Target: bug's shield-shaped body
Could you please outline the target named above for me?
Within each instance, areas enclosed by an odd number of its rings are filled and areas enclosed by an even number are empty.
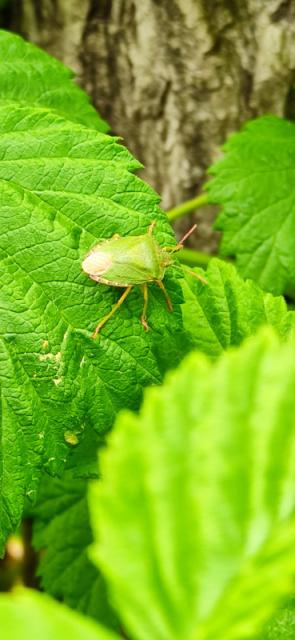
[[[83,270],[95,281],[114,286],[123,287],[143,284],[154,281],[159,281],[163,279],[165,274],[165,269],[174,261],[166,250],[161,248],[152,235],[146,234],[145,235],[124,237],[116,236],[107,241],[105,240],[95,246],[84,260],[82,264]]]
[[[156,223],[154,221],[149,227],[147,233],[143,235],[123,237],[116,235],[109,240],[103,240],[93,248],[83,261],[82,268],[93,280],[112,286],[125,288],[124,292],[108,314],[101,319],[93,334],[94,339],[101,329],[123,303],[134,286],[141,285],[144,301],[141,322],[145,330],[149,329],[146,316],[148,300],[148,285],[153,282],[157,284],[164,294],[169,311],[173,310],[171,301],[162,281],[167,267],[176,264],[171,254],[183,247],[182,243],[195,228],[196,224],[191,229],[177,245],[170,247],[162,248],[153,237],[152,233]],[[205,280],[200,276],[193,273],[198,279]]]

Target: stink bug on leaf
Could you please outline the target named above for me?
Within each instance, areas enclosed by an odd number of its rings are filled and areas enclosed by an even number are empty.
[[[83,261],[82,266],[83,271],[93,280],[111,286],[124,288],[125,290],[110,312],[101,319],[93,334],[94,339],[101,329],[123,303],[134,286],[138,285],[142,287],[144,302],[141,318],[141,322],[145,330],[149,329],[146,316],[148,300],[148,284],[154,282],[160,287],[165,297],[169,311],[173,310],[171,301],[164,286],[163,281],[166,269],[172,267],[184,269],[206,284],[204,278],[183,266],[177,265],[171,254],[181,249],[185,240],[195,229],[195,224],[177,245],[169,247],[161,247],[153,236],[153,232],[156,222],[152,222],[147,233],[143,235],[122,237],[116,234],[108,240],[104,240],[93,248]]]

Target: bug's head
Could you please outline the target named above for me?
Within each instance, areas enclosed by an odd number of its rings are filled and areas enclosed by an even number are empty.
[[[186,240],[195,230],[198,224],[194,224],[185,234],[178,243],[178,244],[173,247],[169,247],[165,249],[171,253],[172,253],[180,251],[183,247]],[[174,262],[172,265],[174,268],[188,273],[200,281],[204,284],[208,284],[207,280],[204,277],[188,268],[186,265],[181,264],[181,265]]]

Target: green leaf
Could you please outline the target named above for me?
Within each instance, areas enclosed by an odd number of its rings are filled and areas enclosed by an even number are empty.
[[[85,617],[81,616],[43,594],[33,591],[22,589],[18,589],[11,594],[0,595],[0,609],[1,629],[5,640],[40,640],[90,640],[119,640],[118,636],[109,632]]]
[[[21,518],[24,493],[34,499],[43,465],[52,474],[62,474],[68,451],[89,436],[94,428],[101,435],[112,426],[117,411],[124,407],[139,408],[143,386],[160,383],[164,369],[176,364],[182,356],[177,344],[183,334],[179,303],[181,299],[177,283],[171,276],[166,276],[167,287],[176,307],[173,314],[168,313],[161,291],[154,285],[150,286],[149,315],[150,333],[145,333],[139,321],[143,303],[141,290],[135,289],[120,310],[106,325],[95,342],[91,336],[94,327],[119,297],[118,289],[94,283],[82,272],[81,263],[89,249],[101,238],[108,238],[115,233],[136,235],[145,232],[152,221],[157,219],[156,236],[162,245],[175,242],[170,225],[158,206],[158,197],[151,188],[131,173],[138,165],[126,149],[113,138],[62,118],[50,110],[0,103],[0,258],[1,262],[0,283],[0,370],[2,439],[1,458],[0,544]]]
[[[221,247],[222,255],[236,255],[238,268],[242,275],[256,280],[262,288],[277,294],[295,288],[295,211],[294,207],[295,141],[295,124],[272,116],[267,116],[248,123],[241,132],[231,137],[224,148],[225,157],[211,168],[210,172],[214,176],[208,185],[210,202],[222,205],[222,210],[217,219],[215,227],[223,232]]]
[[[238,349],[228,351],[214,364],[197,352],[191,354],[161,387],[148,390],[139,417],[127,411],[121,414],[109,439],[109,447],[102,455],[101,468],[103,481],[95,483],[91,495],[91,510],[96,542],[91,555],[106,576],[113,602],[132,637],[137,640],[196,640],[239,640],[253,637],[275,611],[281,598],[293,589],[292,578],[295,572],[294,538],[295,532],[295,502],[294,489],[295,473],[294,424],[295,346],[293,341],[282,345],[270,330],[248,340]]]
[[[75,84],[73,72],[57,60],[34,45],[26,42],[20,37],[12,33],[0,30],[0,99],[8,99],[29,105],[47,107],[55,110],[67,119],[78,122],[103,132],[108,131],[108,125],[101,119],[89,100],[88,96]]]
[[[104,581],[98,570],[90,561],[88,555],[88,547],[93,541],[92,533],[90,527],[87,500],[87,481],[71,477],[71,473],[66,473],[62,479],[54,479],[45,475],[42,481],[38,496],[38,503],[34,510],[34,536],[33,543],[37,550],[41,551],[38,574],[41,578],[41,586],[46,592],[60,600],[64,600],[67,605],[86,614],[95,618],[105,626],[115,628],[118,624],[108,602]]]
[[[263,635],[259,636],[258,640],[294,640],[295,634],[295,603],[293,598],[285,607],[280,609],[274,619],[267,627],[264,631]]]
[[[191,336],[194,347],[212,357],[218,356],[226,348],[239,345],[245,338],[255,333],[261,325],[268,324],[274,327],[282,338],[286,338],[291,329],[295,326],[295,313],[288,310],[283,297],[275,297],[268,293],[263,292],[254,282],[249,280],[245,281],[239,276],[234,266],[217,259],[212,259],[205,274],[202,270],[197,270],[207,279],[207,286],[190,277],[183,281],[184,299],[183,311],[184,323]]]

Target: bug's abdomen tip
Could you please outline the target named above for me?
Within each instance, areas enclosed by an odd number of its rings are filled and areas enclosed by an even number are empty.
[[[112,264],[112,258],[110,254],[105,253],[102,251],[93,251],[86,257],[82,263],[82,268],[84,272],[91,276],[98,276],[104,274],[109,269]]]

